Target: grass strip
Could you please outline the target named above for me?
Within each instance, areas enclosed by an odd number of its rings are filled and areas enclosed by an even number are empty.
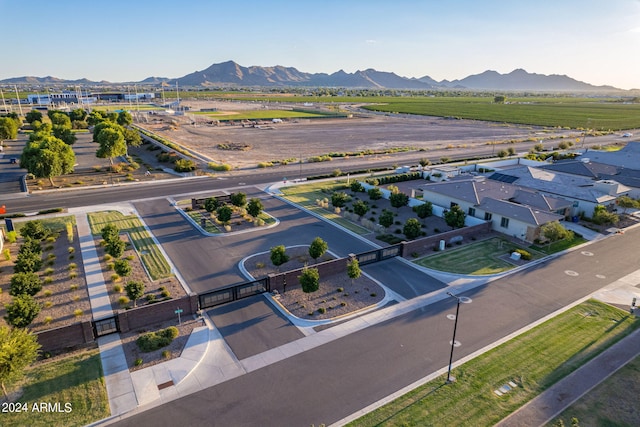
[[[92,212],[88,214],[91,231],[94,235],[100,235],[100,231],[106,224],[114,224],[123,232],[129,233],[132,243],[139,254],[152,280],[156,280],[168,277],[172,275],[170,266],[139,218],[135,215],[130,215],[126,216],[117,211],[105,211],[103,212]]]
[[[493,425],[558,381],[566,376],[639,327],[640,320],[624,311],[594,300],[589,300],[561,314],[453,370],[452,374],[458,380],[450,385],[444,385],[446,374],[402,396],[390,403],[352,422],[348,426],[382,426],[476,425],[480,426]],[[512,380],[517,386],[503,396],[497,396],[493,391]]]
[[[83,426],[101,419],[108,417],[110,413],[107,394],[103,376],[99,352],[94,350],[53,361],[39,364],[30,368],[21,384],[24,393],[13,403],[19,403],[21,408],[27,410],[20,412],[10,411],[0,414],[0,423],[3,427],[42,426]]]

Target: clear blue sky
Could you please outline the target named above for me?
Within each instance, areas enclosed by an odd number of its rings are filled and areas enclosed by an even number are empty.
[[[109,1],[77,0],[0,0],[3,43],[0,79],[23,76],[53,76],[66,79],[87,78],[91,80],[138,81],[150,76],[178,77],[230,59],[244,66],[290,66],[305,72],[334,72],[342,69],[348,72],[370,68],[410,77],[429,76],[437,80],[453,80],[490,70],[507,73],[517,68],[540,74],[565,74],[575,79],[598,85],[606,84],[626,89],[640,88],[640,0],[320,0],[316,1],[296,0],[175,0],[113,0]]]

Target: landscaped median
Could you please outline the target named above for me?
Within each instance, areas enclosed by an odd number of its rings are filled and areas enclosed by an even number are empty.
[[[445,376],[441,376],[358,419],[347,425],[354,426],[401,425],[465,425],[482,426],[493,425],[618,341],[640,327],[640,320],[627,312],[594,300],[589,300],[454,369],[452,375],[457,379],[455,383],[445,385]],[[516,385],[507,392],[500,395],[494,392],[510,382]]]

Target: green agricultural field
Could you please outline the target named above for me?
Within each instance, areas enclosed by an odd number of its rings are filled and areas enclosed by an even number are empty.
[[[108,224],[114,224],[123,232],[128,233],[134,246],[151,277],[152,281],[153,280],[169,277],[172,275],[170,266],[149,233],[143,225],[142,221],[135,215],[131,215],[125,216],[119,212],[115,211],[108,211],[104,212],[93,212],[88,214],[89,221],[91,226],[91,232],[99,237],[101,228]]]
[[[640,128],[640,104],[629,104],[602,100],[571,98],[532,98],[510,99],[504,104],[493,103],[493,98],[485,97],[447,97],[421,98],[417,97],[397,100],[383,98],[378,100],[379,104],[366,106],[364,108],[376,111],[481,120],[499,122],[579,129],[586,128],[607,131],[615,131],[625,129]]]
[[[477,242],[455,249],[447,249],[443,252],[418,259],[413,262],[421,266],[437,270],[451,272],[460,274],[479,275],[487,275],[500,273],[515,268],[515,265],[499,258],[514,251],[516,249],[523,248],[508,241],[498,238],[493,238],[486,240]],[[526,248],[532,255],[532,259],[539,259],[544,255]]]
[[[456,368],[451,373],[458,380],[450,385],[444,385],[446,374],[418,388],[349,424],[351,426],[448,426],[452,425],[485,426],[494,425],[509,414],[635,330],[640,326],[640,320],[627,312],[591,299]],[[499,398],[493,391],[512,380],[517,386]],[[464,314],[461,309],[461,319]]]
[[[16,401],[27,406],[27,412],[7,412],[0,415],[0,423],[3,427],[22,426],[83,426],[104,418],[110,415],[107,393],[103,377],[99,351],[95,350],[57,360],[39,364],[27,370],[25,379],[20,383],[24,394]],[[60,411],[42,412],[34,409],[34,403],[38,409],[41,403],[60,404]]]

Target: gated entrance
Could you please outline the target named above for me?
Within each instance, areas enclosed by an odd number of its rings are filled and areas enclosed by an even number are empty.
[[[120,330],[117,316],[114,316],[92,321],[93,331],[96,338],[114,333],[118,333]]]
[[[252,281],[229,286],[224,288],[198,295],[200,309],[204,309],[263,293],[270,292],[268,278],[261,279]]]
[[[356,256],[360,265],[364,265],[373,263],[392,258],[399,256],[402,256],[402,244],[396,244],[385,248],[379,249],[358,254]]]

